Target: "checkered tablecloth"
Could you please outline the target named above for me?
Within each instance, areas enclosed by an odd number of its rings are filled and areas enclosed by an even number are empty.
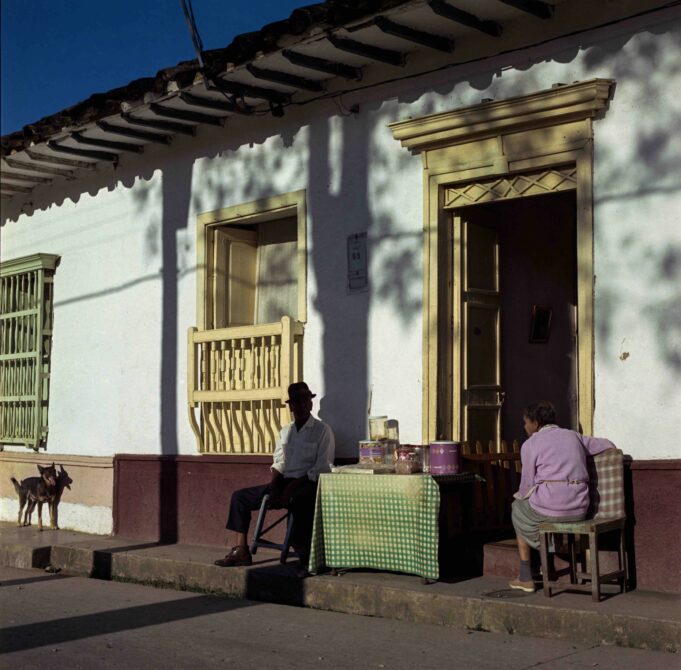
[[[438,556],[438,517],[440,497],[438,484],[428,474],[402,475],[322,474],[319,481],[309,568],[313,574],[323,566],[334,568],[368,568],[416,574],[436,581],[439,577]]]

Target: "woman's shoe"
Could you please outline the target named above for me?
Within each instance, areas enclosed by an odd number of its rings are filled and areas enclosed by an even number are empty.
[[[527,581],[523,581],[518,578],[509,582],[509,587],[512,589],[517,589],[526,592],[530,593],[534,593],[536,589],[535,583],[531,580]]]

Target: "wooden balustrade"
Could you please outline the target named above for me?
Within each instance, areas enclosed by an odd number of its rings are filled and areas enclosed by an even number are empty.
[[[516,439],[510,445],[502,439],[499,452],[493,442],[485,446],[479,441],[473,444],[464,443],[462,450],[462,470],[475,472],[485,478],[485,482],[473,485],[472,515],[470,531],[510,531],[512,527],[510,516],[513,495],[519,488],[521,467],[520,458],[520,445]]]
[[[290,383],[302,379],[302,363],[303,325],[286,316],[278,323],[216,329],[201,331],[192,326],[188,333],[188,406],[190,423],[197,439],[198,450],[202,453],[240,453],[267,454],[273,452],[278,434],[283,424],[288,422],[287,388]]]

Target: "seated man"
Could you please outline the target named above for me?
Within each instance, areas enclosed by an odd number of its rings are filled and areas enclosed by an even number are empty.
[[[290,543],[299,556],[303,572],[307,565],[312,532],[318,478],[320,473],[329,472],[334,459],[335,445],[334,436],[330,427],[311,415],[313,395],[305,382],[297,382],[288,386],[288,404],[295,420],[282,429],[275,448],[270,483],[238,490],[233,493],[226,528],[236,533],[236,542],[224,558],[217,560],[215,564],[222,567],[251,565],[252,559],[247,543],[247,535],[252,511],[259,509],[266,494],[270,494],[270,507],[291,509],[294,517]]]

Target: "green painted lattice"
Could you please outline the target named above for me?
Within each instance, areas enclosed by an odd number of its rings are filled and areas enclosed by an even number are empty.
[[[57,255],[37,254],[31,256],[5,261],[0,265],[0,445],[22,445],[35,450],[47,447],[49,382],[53,320],[53,278],[60,259]]]

